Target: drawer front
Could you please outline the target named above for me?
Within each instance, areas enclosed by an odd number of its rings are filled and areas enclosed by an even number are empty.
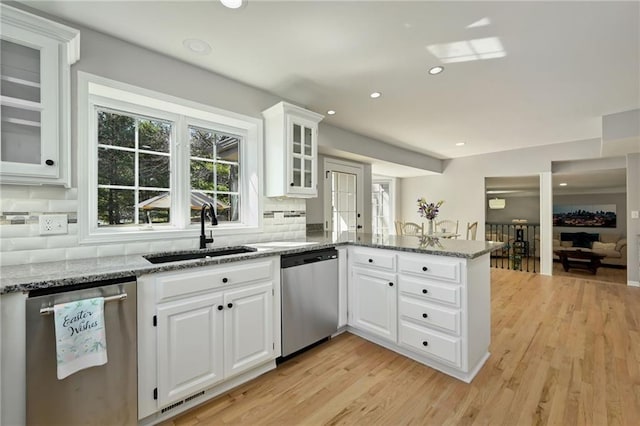
[[[399,276],[399,289],[401,293],[405,293],[409,295],[416,296],[428,301],[434,301],[458,308],[461,306],[461,286],[455,285],[440,284],[425,280],[410,279],[405,276]]]
[[[461,283],[461,261],[453,259],[449,259],[439,256],[419,255],[421,256],[399,255],[398,258],[399,271],[402,273],[408,273],[427,278],[442,280],[454,283]]]
[[[236,262],[223,266],[196,268],[176,273],[164,274],[157,278],[157,302],[176,297],[182,297],[190,294],[224,287],[237,284],[268,280],[272,279],[274,264],[272,260],[264,260],[257,262]]]
[[[351,260],[354,265],[365,267],[373,267],[395,272],[395,260],[396,256],[394,252],[389,250],[381,250],[354,248],[351,252]]]
[[[442,335],[406,321],[402,321],[400,325],[399,336],[400,344],[409,348],[422,355],[427,356],[441,362],[444,362],[460,368],[462,366],[461,361],[461,339],[459,338]]]
[[[455,310],[427,303],[411,298],[402,295],[400,299],[399,309],[400,315],[406,318],[414,320],[424,326],[436,328],[446,332],[452,333],[458,336],[460,335],[461,313],[459,310]]]

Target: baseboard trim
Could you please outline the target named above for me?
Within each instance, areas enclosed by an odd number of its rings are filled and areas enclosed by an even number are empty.
[[[640,287],[640,282],[638,281],[628,281],[627,285],[631,287]]]

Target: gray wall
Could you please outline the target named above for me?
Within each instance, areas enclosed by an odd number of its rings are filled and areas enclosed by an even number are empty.
[[[540,202],[538,196],[516,196],[509,197],[501,195],[498,198],[505,198],[505,209],[489,209],[487,201],[486,220],[487,223],[512,223],[512,219],[526,219],[531,224],[540,224]]]

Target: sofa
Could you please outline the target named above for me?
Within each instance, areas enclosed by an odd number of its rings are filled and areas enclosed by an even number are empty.
[[[598,233],[589,233],[583,232],[569,233],[564,232],[560,233],[554,233],[553,238],[553,250],[562,249],[566,249],[588,251],[592,251],[607,256],[601,260],[602,265],[626,266],[627,262],[627,243],[626,236],[620,234]],[[559,258],[554,253],[554,260]]]

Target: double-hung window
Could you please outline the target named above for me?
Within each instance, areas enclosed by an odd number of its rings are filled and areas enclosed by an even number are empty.
[[[258,231],[260,224],[260,196],[261,120],[79,72],[79,125],[78,172],[80,242],[146,240],[197,234],[202,204],[213,204],[219,225],[215,232],[219,235]]]

